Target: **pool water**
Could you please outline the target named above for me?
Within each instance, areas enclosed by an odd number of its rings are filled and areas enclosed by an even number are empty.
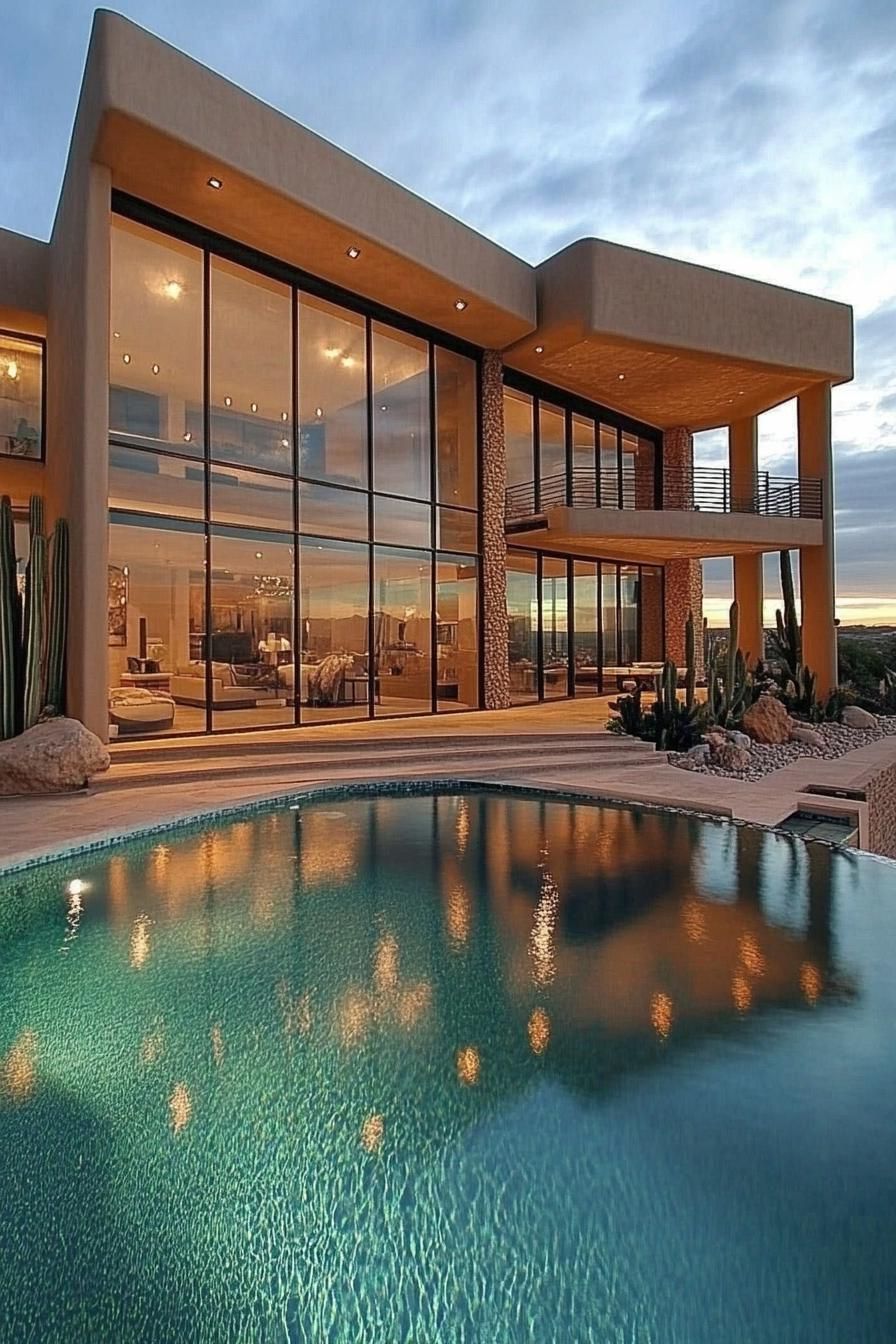
[[[283,1341],[664,1344],[890,1341],[896,1337],[892,1258],[896,1237],[896,976],[896,867],[786,837],[675,815],[474,791],[457,795],[324,798],[125,844],[0,878],[0,1339],[15,1341]]]

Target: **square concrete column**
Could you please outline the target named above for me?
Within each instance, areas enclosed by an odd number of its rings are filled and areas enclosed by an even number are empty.
[[[665,563],[664,620],[665,656],[681,668],[685,661],[685,628],[688,612],[692,612],[695,625],[697,676],[703,675],[702,607],[703,597],[702,564],[699,559],[675,558]],[[689,508],[692,504],[693,474],[693,437],[687,428],[677,427],[663,432],[663,502],[665,508]]]
[[[504,433],[503,366],[500,352],[487,351],[483,355],[481,377],[481,489],[483,601],[481,636],[483,642],[484,704],[487,709],[507,708],[510,704],[510,687],[507,630],[505,513],[506,461]]]
[[[823,696],[836,686],[838,679],[837,639],[835,617],[833,472],[831,436],[831,384],[821,383],[808,388],[798,396],[798,456],[800,477],[816,478],[821,482],[823,540],[821,546],[800,548],[800,587],[802,618],[802,662],[818,675],[817,692]]]
[[[67,655],[67,711],[104,740],[108,738],[108,433],[111,173],[107,167],[87,161],[86,149],[82,158],[70,164],[51,241],[48,340],[47,428],[48,459],[48,511],[50,518],[66,516],[70,530],[70,610]]]
[[[762,553],[750,554],[735,554],[733,561],[735,599],[738,603],[740,618],[740,645],[748,665],[752,667],[764,656],[763,587]],[[736,508],[750,510],[755,493],[758,464],[758,422],[756,417],[749,417],[729,425],[729,464],[731,499]]]

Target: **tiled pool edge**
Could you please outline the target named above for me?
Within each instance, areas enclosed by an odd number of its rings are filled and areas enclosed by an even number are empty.
[[[157,835],[203,827],[213,822],[278,810],[287,804],[356,797],[429,795],[488,791],[500,794],[534,797],[548,797],[559,802],[576,802],[655,813],[689,816],[699,820],[755,829],[782,835],[779,826],[744,820],[725,813],[652,801],[637,801],[604,794],[597,789],[574,788],[546,783],[492,781],[485,776],[385,781],[342,781],[337,784],[315,784],[259,798],[186,812],[147,824],[96,833],[88,839],[27,853],[11,861],[0,862],[0,879],[48,865],[63,859],[97,852],[122,842],[144,839]],[[814,840],[810,843],[874,858],[896,868],[896,860],[822,840]]]

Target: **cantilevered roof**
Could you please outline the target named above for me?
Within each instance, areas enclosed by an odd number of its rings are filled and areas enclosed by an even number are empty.
[[[852,312],[848,306],[591,238],[578,241],[535,268],[119,15],[100,9],[95,17],[64,190],[69,194],[91,160],[109,167],[112,186],[406,315],[486,348],[503,349],[508,365],[657,426],[711,427],[761,412],[818,381],[842,382],[852,377]]]
[[[539,328],[506,354],[507,364],[661,427],[707,428],[758,413],[792,396],[813,381],[843,382],[853,378],[852,309],[846,305],[597,239],[583,239],[538,266]]]

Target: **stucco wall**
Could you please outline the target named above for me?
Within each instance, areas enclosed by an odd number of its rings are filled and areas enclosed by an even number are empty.
[[[868,807],[868,833],[867,848],[874,853],[896,859],[896,762],[867,781],[865,790]]]

